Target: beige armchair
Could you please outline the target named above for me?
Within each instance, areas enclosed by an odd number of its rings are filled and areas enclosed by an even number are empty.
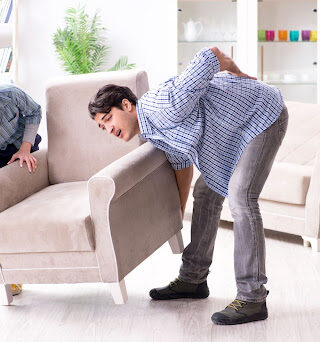
[[[67,283],[100,282],[109,283],[115,303],[124,303],[127,298],[124,277],[168,240],[173,253],[181,253],[183,249],[181,233],[182,224],[178,191],[174,173],[164,154],[148,143],[142,144],[137,137],[128,143],[124,142],[97,129],[96,123],[88,117],[87,103],[101,86],[110,83],[129,86],[139,98],[148,88],[147,74],[143,71],[133,70],[63,77],[52,81],[48,86],[46,94],[47,98],[48,151],[42,150],[35,152],[39,164],[35,174],[29,174],[25,168],[21,169],[16,162],[0,170],[0,299],[2,304],[10,304],[12,300],[11,283]]]
[[[312,246],[312,251],[320,252],[320,105],[294,102],[286,102],[289,114],[289,121],[288,130],[278,153],[274,164],[259,199],[259,203],[265,228],[302,236],[305,246]],[[233,218],[229,209],[228,200],[225,199],[220,219],[233,222]],[[186,211],[186,216],[191,218],[192,206],[192,201],[190,197]],[[193,183],[194,184],[199,173],[195,172]]]

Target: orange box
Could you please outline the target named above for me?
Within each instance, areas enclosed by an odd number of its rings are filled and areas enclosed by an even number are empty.
[[[278,30],[278,35],[279,41],[287,41],[288,37],[288,31],[286,30]]]

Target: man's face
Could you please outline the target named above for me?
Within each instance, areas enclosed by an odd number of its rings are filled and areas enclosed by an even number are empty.
[[[112,107],[110,113],[97,113],[94,120],[98,123],[99,128],[103,129],[108,133],[113,135],[125,141],[128,141],[133,138],[136,134],[140,133],[140,131],[138,123],[136,110],[135,106],[131,104],[128,100],[124,99],[122,102],[123,111],[116,107]]]

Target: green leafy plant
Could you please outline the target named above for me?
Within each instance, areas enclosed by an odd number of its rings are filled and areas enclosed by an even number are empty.
[[[64,29],[58,28],[53,37],[53,42],[58,56],[65,70],[73,74],[79,74],[96,72],[104,70],[104,66],[108,59],[111,48],[105,45],[105,38],[103,34],[106,29],[101,24],[100,18],[97,11],[92,19],[85,11],[85,6],[76,8],[70,8],[66,10],[65,25]],[[136,66],[134,64],[128,64],[128,57],[122,56],[109,71],[131,69]]]
[[[135,65],[134,63],[130,64],[128,64],[128,58],[127,56],[123,56],[119,58],[119,59],[113,67],[108,69],[108,71],[113,71],[122,70],[131,69],[135,67]]]

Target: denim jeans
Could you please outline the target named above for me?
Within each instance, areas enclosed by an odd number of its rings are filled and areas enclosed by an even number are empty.
[[[228,193],[229,207],[234,220],[234,266],[237,289],[237,299],[254,302],[264,301],[267,294],[264,285],[267,281],[265,266],[265,239],[262,219],[259,208],[258,199],[269,174],[276,155],[287,130],[288,120],[288,112],[285,105],[279,118],[267,129],[253,139],[244,150],[230,180],[228,187]],[[200,175],[195,185],[193,193],[194,201],[191,230],[191,242],[184,250],[182,257],[182,264],[180,268],[179,279],[188,282],[198,284],[206,280],[212,260],[214,246],[224,198],[208,187]]]

